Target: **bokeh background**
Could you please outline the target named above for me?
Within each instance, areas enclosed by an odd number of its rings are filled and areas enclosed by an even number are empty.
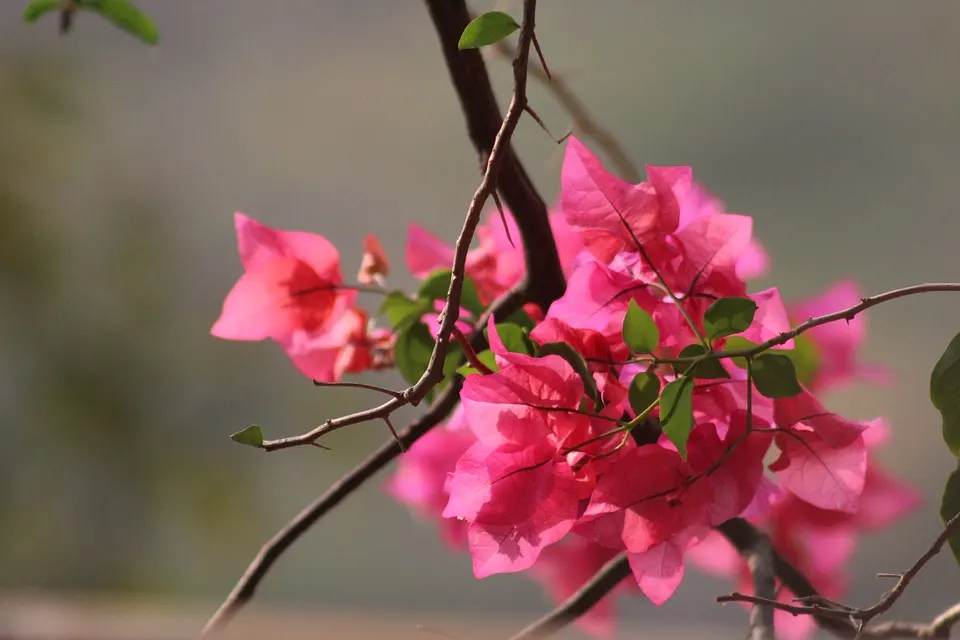
[[[368,394],[316,389],[292,368],[275,344],[219,342],[207,333],[239,271],[231,213],[239,209],[271,225],[322,232],[340,247],[347,275],[357,268],[363,234],[377,232],[395,261],[394,284],[412,285],[401,259],[407,224],[415,220],[452,240],[479,177],[425,7],[415,0],[139,1],[160,27],[163,43],[152,50],[93,16],[80,16],[70,37],[58,37],[54,17],[29,27],[19,20],[25,0],[0,0],[0,533],[0,637],[59,637],[88,610],[110,621],[147,610],[158,627],[128,621],[124,637],[187,637],[224,596],[264,539],[386,437],[380,424],[359,425],[330,437],[333,453],[309,448],[265,455],[229,442],[228,434],[256,421],[272,436],[291,435],[370,402]],[[757,286],[779,285],[787,299],[810,295],[841,277],[855,277],[869,293],[920,282],[960,280],[958,189],[960,168],[960,5],[950,0],[702,1],[550,0],[538,12],[538,34],[552,69],[561,73],[639,164],[686,164],[736,212],[753,215],[756,232],[775,260],[771,274]],[[382,474],[303,538],[269,575],[248,621],[283,610],[316,622],[314,638],[351,615],[383,625],[374,637],[399,637],[421,622],[467,638],[485,634],[455,619],[519,624],[547,609],[538,586],[519,575],[473,579],[468,558],[446,551],[433,528],[384,495]],[[895,435],[879,458],[928,494],[929,502],[907,522],[859,544],[851,603],[869,605],[890,585],[873,574],[907,568],[937,533],[939,492],[954,463],[940,441],[940,424],[927,396],[929,370],[960,326],[960,298],[940,294],[892,303],[871,312],[867,358],[892,366],[898,381],[890,389],[858,388],[828,397],[830,407],[858,418],[888,417]],[[660,610],[638,599],[621,603],[626,621],[690,637],[741,637],[744,614],[712,603],[732,586],[690,571],[678,594]],[[947,553],[925,571],[894,610],[897,618],[927,619],[959,599],[960,574]],[[561,151],[527,118],[515,138],[521,155],[549,202],[556,195]],[[556,133],[568,130],[569,119],[540,87],[531,88],[533,106]],[[509,66],[496,59],[489,64],[505,103]],[[373,379],[398,385],[391,374]]]

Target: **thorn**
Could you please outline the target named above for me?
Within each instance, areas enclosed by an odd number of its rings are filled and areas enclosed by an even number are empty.
[[[311,445],[328,451],[332,451],[332,449],[319,443],[314,441],[310,443]]]
[[[516,246],[511,236],[505,215],[502,203],[495,188],[491,193],[491,195],[497,207],[503,226],[507,238],[513,248],[516,249]]]
[[[902,579],[903,575],[899,573],[878,573],[875,575],[879,578]]]
[[[535,31],[531,34],[532,36],[532,41],[545,74],[548,81],[552,81],[552,76],[550,71],[547,65],[538,40]]]
[[[394,439],[401,451],[405,453],[407,450],[387,415],[383,415],[383,419],[391,433]]]
[[[528,105],[525,105],[524,109],[537,123],[541,128],[555,143],[560,144],[561,141],[554,137],[538,114]],[[566,136],[569,137],[570,133]]]

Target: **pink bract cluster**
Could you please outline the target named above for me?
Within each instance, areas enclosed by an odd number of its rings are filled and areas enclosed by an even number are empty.
[[[724,359],[722,376],[692,380],[692,427],[681,448],[660,432],[660,408],[637,414],[628,390],[635,375],[655,376],[663,386],[679,378],[674,368],[663,364],[703,337],[705,312],[718,298],[747,297],[757,305],[751,324],[737,337],[759,343],[775,338],[795,323],[854,304],[861,297],[855,285],[844,281],[816,298],[785,305],[776,288],[750,293],[746,281],[766,271],[768,257],[752,237],[752,218],[726,213],[722,205],[695,182],[688,167],[647,167],[647,181],[634,186],[609,173],[583,143],[571,137],[563,164],[559,208],[550,218],[568,281],[565,295],[546,310],[531,309],[530,352],[510,351],[492,321],[487,329],[494,366],[466,376],[460,406],[447,424],[424,435],[402,458],[388,487],[393,495],[436,522],[450,546],[469,550],[476,577],[528,570],[558,602],[573,593],[607,561],[626,550],[635,580],[614,593],[641,592],[658,606],[668,600],[683,579],[685,559],[706,570],[739,580],[739,590],[750,593],[749,572],[731,545],[712,528],[734,517],[746,518],[769,533],[778,552],[801,569],[828,598],[840,598],[845,587],[844,566],[861,531],[886,527],[918,504],[918,495],[879,469],[871,456],[887,434],[882,421],[856,422],[829,412],[816,397],[821,391],[856,379],[884,382],[886,371],[857,361],[865,325],[862,318],[819,326],[778,347],[793,350],[802,392],[770,399],[750,388],[744,370]],[[304,375],[326,381],[391,362],[391,332],[372,327],[356,304],[356,291],[343,285],[336,249],[320,235],[275,231],[237,213],[237,233],[245,272],[229,295],[212,333],[228,339],[277,341]],[[478,232],[478,246],[469,253],[466,270],[483,304],[488,304],[523,278],[523,249],[513,247],[495,213]],[[412,226],[405,255],[411,272],[421,279],[452,264],[453,249],[420,227]],[[630,305],[639,306],[657,325],[659,340],[647,358],[632,354],[621,333]],[[378,242],[368,239],[359,280],[381,284],[388,263]],[[597,636],[611,633],[614,620],[613,601],[608,596],[578,622]],[[805,618],[778,619],[778,628],[797,638],[812,630]],[[566,344],[582,366],[547,345]],[[723,350],[724,337],[710,345]]]

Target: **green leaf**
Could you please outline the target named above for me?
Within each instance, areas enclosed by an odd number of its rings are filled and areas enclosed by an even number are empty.
[[[635,300],[631,298],[624,320],[622,328],[622,334],[624,341],[633,353],[640,354],[652,354],[659,344],[659,331],[652,317],[637,304]]]
[[[85,0],[78,4],[78,8],[99,14],[120,28],[150,45],[156,45],[159,41],[159,34],[155,24],[150,18],[140,11],[128,0]]]
[[[583,381],[586,395],[593,399],[598,406],[601,398],[594,379],[584,359],[570,344],[563,342],[552,342],[541,345],[537,353],[538,357],[545,357],[551,355],[556,355],[567,361]]]
[[[529,355],[534,355],[535,351],[535,345],[529,337],[527,331],[518,325],[507,323],[496,324],[496,331],[507,350],[512,353],[519,353]],[[489,331],[485,327],[484,334],[489,341]]]
[[[635,413],[639,415],[649,408],[656,400],[659,396],[661,387],[661,382],[659,377],[655,374],[651,372],[642,372],[633,377],[628,390],[628,396],[629,402]]]
[[[942,519],[945,524],[960,512],[960,463],[958,463],[958,467],[949,477],[946,483],[941,502],[940,513]],[[960,563],[960,531],[955,531],[948,540],[950,547],[957,562]]]
[[[422,299],[435,300],[445,300],[449,290],[452,272],[448,269],[435,271],[425,278],[418,289],[418,297]],[[475,285],[469,277],[465,277],[463,283],[461,294],[460,306],[466,309],[476,317],[483,313],[485,307],[479,298]]]
[[[493,372],[499,371],[499,367],[496,362],[495,356],[490,349],[479,352],[477,355],[477,359]],[[459,374],[465,377],[472,374],[481,372],[475,368],[470,364],[468,363],[461,366],[456,370]]]
[[[795,396],[802,391],[798,380],[793,362],[789,357],[780,354],[764,353],[754,359],[752,367],[752,377],[757,390],[762,395],[769,398],[783,398]]]
[[[706,337],[712,340],[746,331],[752,323],[757,309],[757,304],[748,298],[742,297],[730,297],[719,299],[712,303],[705,312],[703,323]]]
[[[23,20],[29,23],[34,22],[47,13],[59,10],[61,6],[62,0],[33,0],[26,7],[22,16]]]
[[[676,447],[682,458],[686,460],[686,444],[694,424],[692,402],[693,380],[688,377],[683,377],[668,384],[663,390],[660,401],[660,419],[663,432]]]
[[[811,384],[822,362],[822,357],[815,342],[806,335],[802,334],[794,339],[795,348],[791,350],[778,350],[777,352],[790,357],[794,364],[798,380],[802,383],[807,385]]]
[[[457,45],[460,50],[478,48],[496,43],[510,35],[520,27],[517,23],[509,14],[498,11],[492,11],[480,15],[470,22],[464,30]]]
[[[506,323],[516,324],[529,331],[533,330],[535,326],[535,323],[528,313],[521,307],[509,315],[505,320]]]
[[[425,324],[420,320],[409,325],[398,333],[395,346],[395,360],[397,369],[408,383],[413,384],[417,382],[423,374],[429,362],[434,346],[434,340]]]
[[[932,403],[942,416],[942,430],[943,438],[951,452],[955,456],[960,457],[960,334],[957,334],[951,341],[932,371],[930,385],[930,395]]]
[[[263,448],[264,437],[260,426],[256,425],[252,425],[244,429],[231,435],[230,438],[234,441],[241,444],[257,448]]]
[[[693,374],[695,378],[706,379],[721,379],[730,377],[717,358],[712,358],[701,361],[697,364]],[[690,344],[683,348],[677,358],[690,358],[702,356],[706,354],[705,348],[699,344]],[[673,367],[677,374],[681,375],[687,372],[690,368],[690,364],[678,364]]]
[[[432,301],[423,299],[412,299],[400,291],[394,291],[386,296],[378,311],[379,315],[385,315],[393,328],[398,330],[418,319],[425,313],[433,308]]]

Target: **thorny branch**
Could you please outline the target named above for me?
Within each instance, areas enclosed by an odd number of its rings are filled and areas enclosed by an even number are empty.
[[[532,248],[526,252],[529,267],[523,285],[533,301],[545,305],[563,293],[564,283],[558,256],[543,202],[536,194],[526,176],[511,150],[510,140],[527,104],[526,93],[527,69],[535,21],[536,0],[525,0],[516,56],[513,63],[514,80],[513,95],[505,116],[491,138],[487,130],[475,132],[477,122],[489,123],[491,113],[470,108],[464,103],[458,78],[465,73],[458,71],[466,62],[450,61],[454,58],[475,56],[489,88],[489,83],[481,56],[475,51],[459,52],[456,44],[467,22],[468,13],[464,3],[445,0],[428,0],[427,5],[440,33],[444,54],[465,110],[472,139],[485,141],[477,146],[486,157],[482,180],[470,202],[463,226],[456,242],[450,285],[440,317],[440,325],[431,358],[421,378],[412,386],[379,406],[328,420],[311,431],[296,436],[264,441],[262,449],[271,451],[312,444],[324,435],[347,426],[382,418],[407,405],[415,406],[442,380],[444,360],[459,313],[467,255],[485,203],[498,187],[502,172],[505,179],[502,188],[509,207],[515,197],[520,205],[532,205],[531,209],[516,217],[525,245]],[[524,190],[524,199],[506,188],[515,182]],[[490,88],[490,99],[497,121],[500,117]],[[456,20],[463,17],[461,26]]]
[[[471,138],[481,155],[487,158],[483,182],[472,200],[464,233],[468,230],[471,215],[474,220],[469,232],[471,237],[484,200],[493,193],[499,177],[499,188],[516,219],[525,250],[526,277],[520,284],[495,302],[479,321],[472,339],[476,349],[482,344],[482,329],[491,313],[500,320],[530,301],[545,308],[564,291],[565,281],[544,204],[509,145],[509,139],[525,104],[525,73],[534,22],[535,0],[526,0],[515,72],[515,93],[508,116],[502,120],[483,61],[476,51],[459,51],[456,43],[470,19],[464,0],[426,0],[439,37],[445,60],[465,114]],[[225,601],[205,626],[201,636],[207,637],[221,630],[253,596],[260,583],[280,556],[317,521],[400,454],[402,447],[408,447],[448,416],[458,402],[463,378],[455,376],[446,390],[440,394],[430,410],[386,443],[302,511],[264,545]],[[309,436],[314,440],[333,429],[377,418],[385,418],[406,399],[395,398],[377,408],[328,422]],[[448,295],[447,307],[454,310],[444,317],[448,338],[455,323],[462,280],[453,277],[451,283],[451,294],[456,286],[456,301]],[[469,240],[462,237],[457,246],[461,279]],[[273,442],[273,448],[295,445]],[[424,385],[425,375],[413,389]],[[313,441],[304,436],[303,443]]]
[[[816,604],[792,604],[779,602],[767,596],[751,596],[735,593],[717,598],[717,602],[745,602],[768,608],[782,610],[795,615],[813,615],[821,626],[843,637],[852,637],[856,640],[864,640],[868,638],[918,638],[949,637],[950,628],[960,619],[960,605],[956,605],[939,616],[929,626],[912,623],[894,622],[868,627],[872,620],[888,611],[899,599],[912,581],[932,558],[937,555],[956,530],[960,528],[960,512],[948,521],[941,532],[930,546],[910,568],[899,576],[896,584],[876,604],[864,609],[856,608],[830,602],[820,596],[811,585],[790,566],[791,571],[783,571],[785,563],[780,558],[777,574],[785,585],[795,593],[799,602],[812,602]],[[719,529],[742,551],[738,541],[742,542],[746,523],[730,521]],[[732,523],[734,528],[722,528]]]

